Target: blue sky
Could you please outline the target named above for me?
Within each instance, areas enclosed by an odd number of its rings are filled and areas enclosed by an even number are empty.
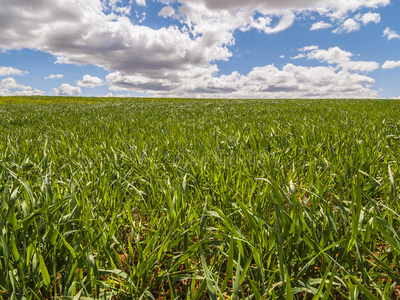
[[[248,98],[400,98],[400,2],[392,0],[230,0],[61,0],[1,0],[0,21],[0,96],[23,95],[122,96]]]

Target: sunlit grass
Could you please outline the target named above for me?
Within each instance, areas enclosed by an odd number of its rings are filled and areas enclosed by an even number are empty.
[[[400,103],[396,101],[370,100],[245,100],[125,99],[23,97],[0,99],[0,299],[48,299],[57,297],[68,299],[280,299],[396,299],[400,284],[400,200],[398,195],[400,142]]]

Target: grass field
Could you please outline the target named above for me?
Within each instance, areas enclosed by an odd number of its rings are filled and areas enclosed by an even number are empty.
[[[57,98],[33,97],[29,98],[0,98],[0,299],[305,299],[397,299],[400,289],[400,200],[398,192],[400,180],[400,102],[384,100],[213,100]]]

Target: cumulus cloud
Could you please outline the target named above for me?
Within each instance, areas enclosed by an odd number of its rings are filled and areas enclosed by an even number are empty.
[[[294,59],[301,58],[305,57],[311,59],[318,60],[322,62],[326,62],[329,64],[339,64],[344,63],[350,61],[350,57],[354,54],[343,50],[338,47],[332,47],[327,50],[321,49],[317,46],[307,46],[298,50],[302,52],[308,52],[299,54],[300,55],[292,58]]]
[[[371,98],[379,96],[371,87],[375,80],[367,76],[348,72],[348,70],[337,70],[332,67],[305,67],[288,64],[279,69],[273,65],[269,65],[262,67],[257,67],[245,75],[234,72],[229,75],[217,76],[218,68],[214,66],[202,69],[198,69],[186,76],[179,74],[173,82],[167,78],[157,80],[134,76],[124,75],[118,72],[110,73],[106,79],[111,91],[126,91],[147,92],[149,96],[168,97],[190,97],[213,98],[217,97],[236,98],[354,98]]]
[[[84,75],[82,80],[79,80],[77,83],[78,86],[83,87],[93,88],[98,86],[102,85],[102,81],[100,78],[88,75]]]
[[[102,7],[105,12],[110,12],[114,14],[118,14],[128,16],[131,14],[132,4],[133,0],[130,0],[129,5],[125,5],[122,0],[95,0],[97,1],[101,1],[101,3]],[[145,0],[135,0],[136,4],[140,6],[144,6],[146,5]],[[69,1],[71,0],[66,0]]]
[[[82,91],[81,90],[79,87],[72,86],[66,83],[63,83],[58,89],[56,88],[53,89],[53,93],[58,96],[80,96]]]
[[[166,17],[170,17],[175,14],[175,9],[170,6],[166,6],[165,8],[164,6],[158,14],[158,16]]]
[[[317,48],[304,50],[301,56],[330,64],[336,64],[340,67],[305,68],[288,64],[282,70],[270,65],[255,69],[247,74],[234,73],[218,77],[215,62],[229,60],[233,53],[228,49],[235,44],[235,33],[239,30],[244,31],[255,29],[266,34],[274,34],[287,29],[298,19],[307,17],[310,12],[316,12],[322,17],[330,18],[332,26],[341,25],[340,32],[350,32],[358,30],[361,22],[349,17],[360,9],[389,5],[390,0],[282,0],[278,1],[252,0],[190,0],[160,1],[166,5],[160,12],[160,16],[179,16],[179,24],[155,29],[141,25],[140,21],[130,20],[130,6],[123,6],[121,1],[81,0],[2,0],[0,15],[0,47],[7,50],[27,48],[40,50],[54,55],[59,63],[82,65],[90,64],[99,66],[111,72],[106,79],[112,91],[149,91],[152,95],[199,96],[278,97],[349,96],[371,96],[375,92],[368,86],[374,82],[371,78],[350,71],[368,72],[376,67],[375,62],[354,62],[343,53],[334,49],[323,59]],[[81,95],[81,89],[64,83],[52,92],[57,95]],[[76,84],[83,87],[90,87],[101,84],[101,80],[85,77]],[[337,87],[321,84],[318,72],[333,83],[345,83]],[[313,30],[322,29],[327,23],[317,22]],[[145,0],[136,0],[136,5],[147,5]],[[312,80],[308,83],[298,80],[305,77]],[[261,74],[271,74],[271,79],[265,78]],[[355,90],[345,82],[354,83]],[[279,82],[282,78],[289,83]],[[252,80],[260,75],[260,80]]]
[[[381,22],[381,17],[379,13],[375,13],[369,12],[370,13],[362,14],[358,14],[353,17],[355,18],[349,18],[339,25],[339,27],[333,30],[333,33],[348,33],[355,32],[360,30],[361,24],[366,25],[369,23],[373,23],[377,24]]]
[[[400,35],[396,32],[388,27],[384,30],[383,35],[385,38],[386,36],[388,40],[395,39],[400,39]]]
[[[109,93],[104,97],[110,97],[125,98],[130,97],[132,96],[128,93],[129,94],[117,94],[115,95],[111,93]]]
[[[65,76],[62,74],[50,74],[50,75],[44,78],[45,79],[57,79],[62,78]]]
[[[36,95],[42,95],[45,93],[44,92],[38,89],[33,89],[32,87],[23,85],[22,84],[18,84],[14,78],[10,77],[7,78],[3,79],[2,79],[0,83],[0,96],[15,96]]]
[[[327,10],[335,10],[342,12],[353,11],[362,7],[366,7],[375,8],[382,5],[384,6],[390,4],[390,0],[356,0],[348,1],[326,0],[284,0],[276,1],[254,0],[249,0],[245,1],[239,0],[232,0],[228,1],[222,0],[187,0],[184,2],[203,2],[211,9],[222,9],[220,8],[233,9],[246,6],[263,10],[270,10],[268,11],[290,9],[295,10],[304,9]]]
[[[79,65],[90,64],[100,66],[107,70],[154,77],[172,70],[179,71],[189,70],[195,67],[204,66],[219,60],[227,60],[233,55],[227,48],[235,43],[234,32],[238,29],[242,30],[257,29],[267,34],[277,33],[290,27],[296,19],[298,14],[314,11],[322,15],[330,16],[334,13],[341,16],[365,7],[372,8],[388,5],[391,0],[358,0],[348,1],[326,0],[289,0],[275,1],[253,0],[246,1],[236,0],[229,1],[215,0],[178,0],[179,5],[180,26],[172,26],[156,29],[132,23],[128,16],[130,7],[125,7],[118,1],[82,0],[2,0],[0,14],[0,47],[7,50],[27,48],[40,50],[56,55],[58,63],[71,63]],[[355,30],[354,20],[343,23],[347,31]],[[135,0],[137,5],[146,5],[145,0]],[[163,13],[172,13],[172,9],[164,8]]]
[[[135,0],[136,4],[142,6],[146,6],[146,0]]]
[[[382,69],[390,69],[398,67],[400,67],[400,61],[387,61],[382,65]]]
[[[114,13],[106,14],[100,1],[96,0],[84,0],[80,1],[64,0],[45,0],[32,2],[31,0],[3,0],[0,12],[0,47],[8,50],[26,48],[36,49],[56,55],[58,63],[71,63],[79,65],[91,64],[103,67],[108,70],[118,70],[128,74],[139,73],[149,76],[154,76],[167,70],[188,70],[199,65],[205,65],[214,60],[226,60],[232,55],[227,48],[233,41],[232,31],[240,24],[236,22],[234,27],[226,19],[222,25],[217,28],[209,26],[220,21],[215,19],[219,13],[210,13],[210,17],[202,23],[200,19],[209,13],[200,7],[203,15],[198,15],[187,20],[190,25],[190,33],[187,25],[182,28],[175,26],[157,29],[134,24],[126,15],[119,15]],[[225,19],[233,15],[226,13]],[[20,11],[24,11],[23,18]]]
[[[272,18],[268,17],[260,17],[256,19],[252,19],[252,20],[249,24],[248,28],[254,28],[264,32],[267,34],[271,34],[280,32],[287,29],[287,28],[291,27],[294,22],[295,18],[294,14],[290,12],[281,15],[279,21],[277,25],[272,27],[270,25],[272,21]]]
[[[281,69],[269,64],[263,67],[256,67],[246,75],[235,72],[228,75],[218,76],[218,67],[214,64],[203,67],[198,67],[188,71],[171,72],[156,78],[150,78],[140,74],[128,75],[121,72],[112,72],[106,76],[106,82],[110,90],[116,92],[126,91],[145,92],[150,96],[159,97],[198,97],[257,98],[328,98],[332,97],[365,98],[378,97],[378,93],[371,88],[375,81],[370,77],[356,72],[370,72],[380,67],[378,63],[366,61],[352,61],[353,54],[337,47],[333,47],[326,50],[321,49],[317,46],[313,45],[300,49],[300,57],[316,60],[333,66],[306,67],[287,64]]]
[[[28,72],[26,71],[22,71],[18,69],[11,67],[7,67],[1,66],[0,69],[0,77],[10,76],[17,75],[21,75],[28,74]]]
[[[380,23],[381,19],[381,17],[379,13],[374,13],[370,12],[358,17],[358,20],[363,21],[361,22],[365,25],[369,23],[373,23],[377,24]]]
[[[357,31],[360,29],[360,25],[358,22],[351,18],[349,18],[342,23],[340,27],[334,30],[333,29],[333,33],[349,33]]]
[[[313,31],[314,30],[327,29],[332,27],[332,24],[324,22],[325,21],[322,21],[312,24],[311,28],[309,29]]]
[[[4,89],[13,89],[18,88],[25,89],[25,86],[24,86],[17,84],[16,80],[15,79],[10,77],[2,80],[0,86]]]
[[[327,50],[321,49],[317,46],[310,46],[299,49],[301,53],[291,59],[306,58],[312,60],[317,60],[321,62],[325,62],[329,64],[336,64],[340,68],[344,70],[352,71],[367,72],[371,72],[379,68],[379,63],[372,61],[352,61],[351,58],[353,55],[352,53],[341,49],[338,47],[332,47]]]
[[[380,66],[379,63],[372,61],[348,61],[350,62],[343,63],[339,65],[342,69],[346,69],[346,70],[362,72],[367,73],[377,70],[379,67]]]

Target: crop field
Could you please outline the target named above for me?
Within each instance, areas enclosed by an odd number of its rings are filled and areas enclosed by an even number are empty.
[[[315,299],[397,299],[400,294],[400,101],[380,100],[201,100],[167,99],[103,99],[99,98],[3,97],[0,101],[0,299]]]

